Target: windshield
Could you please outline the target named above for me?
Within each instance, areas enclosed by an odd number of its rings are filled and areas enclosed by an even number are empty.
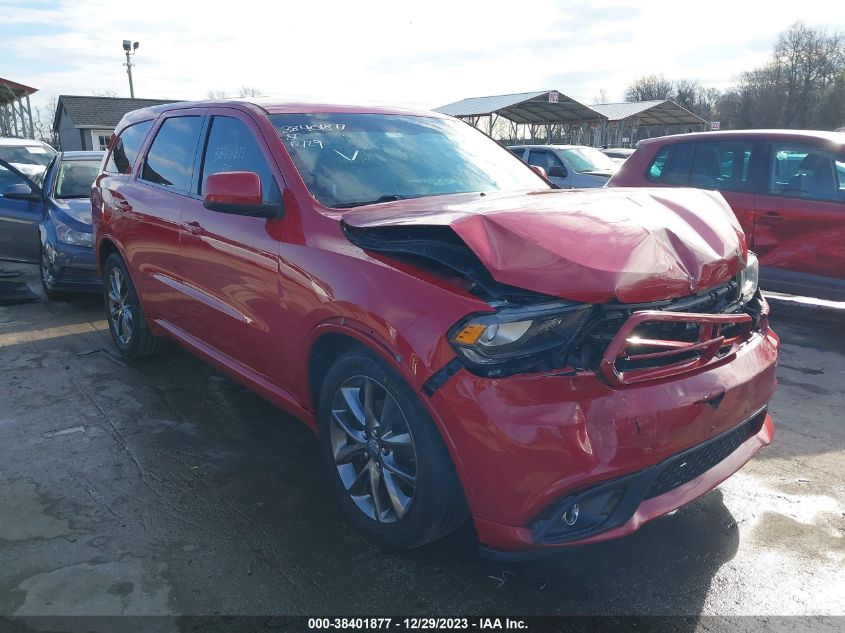
[[[549,189],[548,185],[528,167],[496,142],[461,121],[431,117],[373,114],[319,113],[315,114],[271,114],[270,119],[312,195],[324,206],[344,208],[400,199],[461,193]]]
[[[47,166],[55,154],[55,152],[42,146],[0,146],[0,159],[11,164],[20,165],[33,165],[43,168]]]
[[[100,162],[89,160],[69,160],[61,163],[56,181],[55,197],[64,199],[69,198],[89,198],[93,182],[99,172]]]
[[[594,148],[585,147],[583,148],[562,149],[560,151],[577,172],[605,172],[609,171],[614,172],[618,170],[618,165],[613,162],[610,158],[599,150]]]

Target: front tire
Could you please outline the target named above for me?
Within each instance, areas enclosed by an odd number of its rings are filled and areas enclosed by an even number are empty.
[[[45,295],[49,300],[59,302],[68,300],[69,298],[68,294],[60,291],[54,290],[50,284],[52,283],[52,277],[47,268],[46,254],[42,248],[39,266],[39,270],[42,289]]]
[[[104,267],[104,281],[103,285],[104,299],[110,330],[114,344],[122,355],[129,358],[138,358],[156,355],[164,349],[165,341],[150,333],[147,321],[125,263],[117,253],[112,253],[106,260]]]
[[[466,502],[450,456],[433,422],[413,392],[393,370],[365,351],[355,350],[339,358],[330,369],[322,385],[318,410],[318,420],[322,461],[332,491],[347,519],[369,539],[383,546],[396,549],[411,549],[441,538],[461,525],[468,516]]]

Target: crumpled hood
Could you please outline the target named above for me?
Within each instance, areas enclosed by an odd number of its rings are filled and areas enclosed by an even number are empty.
[[[409,227],[448,226],[470,248],[497,282],[571,300],[599,303],[614,300],[629,303],[662,300],[691,295],[732,278],[746,263],[745,237],[732,211],[720,194],[708,191],[676,188],[606,188],[589,190],[544,191],[518,194],[463,194],[405,200],[357,208],[343,213],[341,220],[361,234],[361,229],[378,229],[379,239],[387,245],[390,239],[389,227],[401,227],[406,234]]]

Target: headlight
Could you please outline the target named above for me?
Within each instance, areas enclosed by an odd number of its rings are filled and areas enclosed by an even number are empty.
[[[740,294],[742,302],[746,303],[752,299],[757,290],[759,281],[759,261],[755,254],[749,251],[746,266],[739,274],[739,280]]]
[[[488,376],[502,375],[512,371],[524,370],[547,356],[564,352],[592,307],[590,304],[574,304],[562,302],[556,302],[534,306],[502,309],[493,314],[473,315],[459,323],[450,333],[449,339],[459,357],[475,372]]]
[[[62,223],[53,216],[53,223],[56,233],[58,241],[66,244],[80,246],[91,247],[93,244],[93,237],[92,233],[76,230]]]

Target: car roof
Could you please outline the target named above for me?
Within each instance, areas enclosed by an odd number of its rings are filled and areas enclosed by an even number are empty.
[[[33,139],[27,139],[8,137],[0,137],[0,146],[36,146],[46,148],[53,149],[50,145],[39,140]]]
[[[828,141],[841,145],[845,145],[845,133],[837,132],[813,130],[769,129],[751,129],[747,130],[731,130],[690,133],[658,137],[641,140],[638,145],[649,145],[655,143],[664,143],[671,139],[671,143],[678,142],[721,139],[719,138],[754,137],[781,140],[811,139]]]
[[[522,144],[507,147],[510,149],[529,148],[561,149],[575,149],[586,148],[591,147],[584,145],[562,144]]]
[[[177,102],[152,106],[133,111],[125,115],[119,129],[131,124],[155,118],[165,112],[184,109],[214,107],[232,107],[238,109],[273,114],[295,113],[299,114],[320,113],[360,113],[434,117],[446,119],[451,117],[437,112],[384,105],[356,105],[336,103],[291,102],[272,97],[255,97],[253,98],[222,99],[187,102]]]
[[[60,155],[60,160],[101,160],[106,152],[97,150],[98,151],[72,151],[62,152]]]

